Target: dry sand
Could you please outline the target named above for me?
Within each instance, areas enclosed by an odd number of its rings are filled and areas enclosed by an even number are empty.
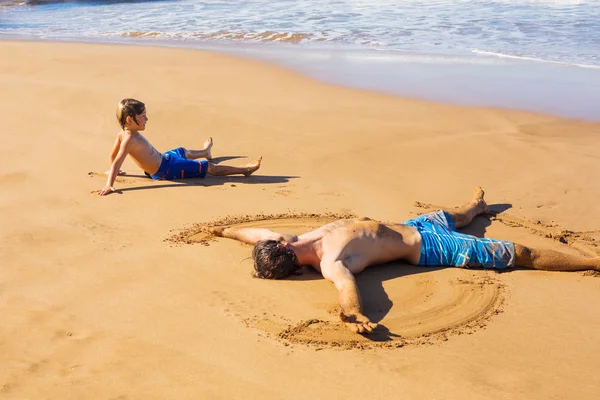
[[[598,361],[600,354],[600,279],[593,273],[555,273],[521,270],[504,273],[450,268],[418,268],[396,263],[369,269],[358,276],[367,314],[384,327],[370,338],[349,333],[338,322],[335,288],[311,270],[286,281],[264,281],[251,278],[250,247],[204,234],[201,227],[219,222],[260,226],[299,232],[343,215],[363,215],[384,221],[402,221],[439,204],[451,207],[468,201],[476,185],[483,185],[495,216],[477,219],[466,232],[575,253],[599,255],[600,141],[600,124],[504,110],[469,108],[415,101],[325,85],[264,63],[199,51],[144,47],[0,41],[0,322],[0,399],[222,399],[238,398],[285,399],[327,398],[480,399],[597,399],[600,388]],[[117,182],[118,193],[103,198],[89,193],[104,186],[109,152],[118,128],[113,111],[122,97],[134,97],[146,102],[149,120],[145,134],[160,151],[180,146],[199,147],[209,135],[215,139],[213,154],[217,162],[235,164],[263,154],[263,167],[253,176],[169,182],[152,182],[128,159]]]

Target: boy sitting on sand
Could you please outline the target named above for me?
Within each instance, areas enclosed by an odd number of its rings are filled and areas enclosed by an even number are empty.
[[[144,131],[147,119],[145,104],[140,101],[128,98],[121,101],[117,109],[117,119],[123,129],[118,134],[110,156],[111,165],[106,186],[96,192],[100,195],[105,195],[115,191],[113,184],[127,155],[131,155],[135,163],[150,177],[157,180],[169,180],[199,177],[204,178],[206,174],[218,176],[241,174],[248,176],[260,168],[262,157],[253,162],[240,167],[217,165],[205,160],[197,161],[198,157],[211,160],[212,137],[205,141],[203,150],[188,150],[182,147],[174,149],[162,154],[155,149],[139,131]]]

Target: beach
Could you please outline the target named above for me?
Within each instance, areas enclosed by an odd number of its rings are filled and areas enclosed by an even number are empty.
[[[142,46],[0,40],[0,167],[0,386],[0,399],[229,399],[382,398],[435,399],[596,399],[600,388],[597,366],[600,344],[594,334],[600,330],[600,280],[597,273],[544,272],[519,269],[502,273],[478,269],[412,267],[400,262],[370,268],[357,277],[368,315],[384,327],[371,338],[350,333],[338,319],[336,288],[313,271],[281,282],[252,279],[251,247],[226,239],[202,236],[200,227],[221,222],[302,231],[341,216],[365,216],[382,221],[401,222],[437,207],[453,207],[469,201],[476,186],[483,186],[495,217],[478,217],[467,233],[588,256],[600,256],[599,159],[600,123],[499,108],[470,107],[412,99],[327,84],[269,63],[210,51]],[[102,198],[92,192],[105,186],[110,152],[119,128],[114,114],[118,102],[128,96],[145,102],[149,119],[144,135],[160,152],[178,147],[199,148],[210,135],[214,140],[213,156],[218,164],[243,164],[263,155],[262,167],[252,176],[211,177],[171,182],[150,180],[128,159],[115,185],[118,192]]]

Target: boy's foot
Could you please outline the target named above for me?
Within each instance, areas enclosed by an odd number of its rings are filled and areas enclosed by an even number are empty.
[[[206,157],[204,157],[208,160],[212,160],[212,156],[211,151],[213,145],[213,141],[212,137],[210,137],[204,142],[204,146],[203,151],[206,151]]]
[[[247,172],[242,173],[247,177],[260,168],[260,165],[262,160],[262,156],[261,156],[253,163],[246,164],[245,168],[247,169]]]

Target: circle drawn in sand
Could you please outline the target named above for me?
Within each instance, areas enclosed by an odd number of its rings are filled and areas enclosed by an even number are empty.
[[[359,349],[388,348],[398,348],[407,345],[422,345],[445,341],[451,336],[474,333],[485,327],[491,317],[501,312],[504,300],[504,286],[494,277],[495,271],[475,271],[455,270],[450,273],[431,273],[407,275],[397,278],[400,282],[386,293],[393,305],[382,318],[378,320],[378,305],[365,298],[364,313],[381,325],[369,335],[361,335],[351,332],[337,317],[340,308],[332,307],[331,318],[310,320],[290,323],[278,318],[262,316],[243,320],[247,326],[259,329],[287,344],[300,344],[318,348]],[[399,264],[389,265],[384,268],[417,268]],[[464,278],[455,278],[460,274]],[[336,297],[332,291],[332,300]]]
[[[278,316],[297,309],[297,298],[281,296],[271,302],[257,302],[250,298],[253,294],[251,290],[244,294],[244,300],[252,304],[256,309],[237,310],[243,315],[259,314],[267,310],[278,313],[270,316],[264,315],[243,319],[246,326],[257,329],[287,345],[298,344],[320,348],[357,349],[382,348],[396,348],[408,345],[423,345],[447,340],[449,336],[473,333],[484,327],[490,318],[501,311],[505,290],[494,271],[451,268],[441,269],[411,266],[401,262],[397,262],[369,268],[356,277],[362,295],[364,314],[381,325],[371,334],[363,336],[352,332],[340,321],[336,295],[334,286],[312,286],[306,290],[306,307],[314,309],[315,319],[303,320],[292,315]],[[284,233],[301,234],[338,219],[355,218],[354,214],[322,214],[289,213],[285,214],[229,217],[215,221],[194,225],[166,240],[176,243],[200,243],[206,245],[216,239],[210,232],[209,228],[217,226],[250,227],[263,227]],[[228,293],[229,300],[235,300],[236,293]]]

